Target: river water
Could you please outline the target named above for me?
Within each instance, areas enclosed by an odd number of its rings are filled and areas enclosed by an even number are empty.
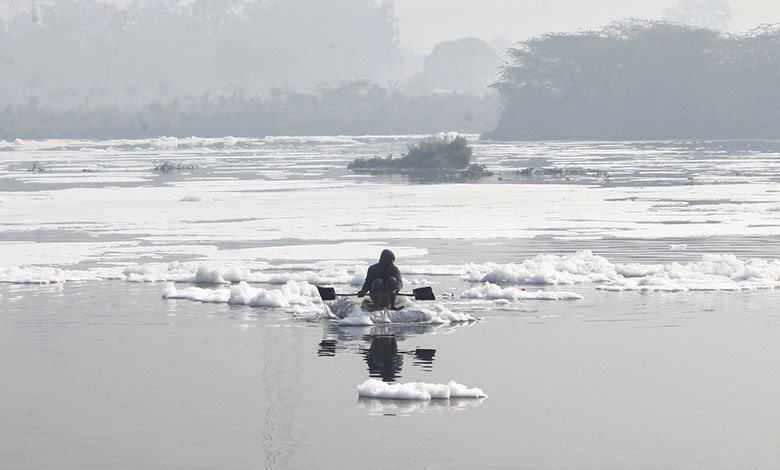
[[[539,469],[774,468],[780,461],[780,412],[774,395],[780,384],[780,317],[776,308],[780,299],[780,142],[504,143],[474,141],[475,158],[497,174],[479,182],[435,182],[348,174],[344,166],[355,157],[398,154],[420,136],[339,138],[159,139],[147,141],[19,141],[0,145],[0,424],[0,467],[18,469],[57,468],[518,468]],[[308,291],[312,284],[334,285],[339,292],[354,292],[365,270],[385,246],[395,250],[408,289],[430,284],[439,298],[423,307],[465,314],[475,320],[349,325],[323,315],[326,306]],[[372,378],[390,384],[455,382],[483,390],[487,398],[396,400],[358,396],[358,386]],[[529,167],[577,170],[527,175]],[[221,292],[225,299],[199,302],[203,292]],[[166,174],[152,169],[167,161],[176,167]],[[163,299],[170,287],[188,295]]]

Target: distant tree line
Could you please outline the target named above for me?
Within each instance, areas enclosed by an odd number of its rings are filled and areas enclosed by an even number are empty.
[[[315,0],[135,0],[122,7],[100,0],[59,0],[38,6],[35,11],[0,21],[0,106],[22,104],[36,98],[42,106],[66,109],[115,106],[123,110],[143,108],[153,101],[192,97],[198,99],[204,94],[253,96],[266,93],[273,87],[289,90],[310,91],[312,84],[363,78],[379,82],[395,79],[402,59],[393,5],[387,0],[341,0],[334,2]]]
[[[695,138],[714,139],[737,138],[779,138],[780,132],[780,28],[772,26],[763,27],[742,35],[729,35],[710,30],[668,23],[630,20],[616,23],[597,31],[544,35],[520,43],[508,51],[508,60],[494,86],[501,95],[504,108],[498,126],[485,137],[499,140],[512,139],[597,139],[618,140]]]
[[[19,105],[6,105],[0,112],[0,139],[31,138],[141,138],[165,135],[214,137],[221,136],[309,135],[434,133],[443,130],[453,130],[466,133],[482,133],[495,127],[501,109],[496,96],[461,93],[434,93],[414,95],[384,88],[372,82],[360,80],[325,86],[316,92],[302,93],[275,90],[267,97],[222,96],[216,97],[204,96],[197,100],[178,100],[153,102],[139,109],[125,110],[115,106],[85,107],[60,110],[42,106],[35,100]]]
[[[487,87],[498,73],[499,58],[486,42],[474,38],[444,43],[438,46],[415,75],[405,67],[391,0],[341,0],[332,3],[319,0],[138,0],[127,2],[125,7],[99,0],[61,0],[31,5],[32,11],[0,21],[0,139],[69,137],[92,138],[182,136],[426,133],[451,130],[478,133],[493,129],[500,111],[496,94]]]
[[[780,138],[780,27],[768,26],[736,36],[696,27],[660,22],[626,20],[595,31],[543,35],[517,44],[506,52],[504,65],[484,41],[472,38],[441,43],[422,62],[420,73],[405,76],[393,5],[389,0],[345,0],[333,3],[316,0],[138,0],[123,8],[97,0],[59,0],[39,7],[33,13],[0,20],[0,135],[2,139],[64,137],[90,138],[180,136],[427,133],[448,130],[485,133],[486,137],[499,140],[600,139],[615,140],[701,138]],[[693,0],[682,0],[669,17],[690,17]],[[498,71],[494,94],[483,92]],[[719,22],[727,19],[727,8],[720,8]],[[707,0],[717,7],[723,0]]]

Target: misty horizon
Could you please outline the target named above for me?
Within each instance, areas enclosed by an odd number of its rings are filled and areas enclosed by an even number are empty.
[[[169,2],[11,2],[8,12],[12,17],[0,30],[0,59],[4,72],[0,78],[0,137],[101,137],[205,134],[401,133],[449,130],[515,138],[584,138],[775,137],[775,119],[760,118],[742,107],[750,100],[772,107],[776,101],[772,85],[776,28],[766,27],[742,34],[724,33],[739,10],[726,0],[685,0],[654,6],[666,20],[621,20],[574,32],[546,32],[517,42],[498,36],[489,41],[474,36],[439,41],[426,55],[410,51],[403,40],[411,6],[400,1],[350,0],[327,6],[313,0],[259,1],[238,0]],[[551,83],[559,79],[543,62],[561,59],[554,49],[539,48],[535,66],[513,64],[519,52],[538,43],[575,42],[581,55],[569,59],[579,63],[577,88],[559,83],[556,101],[527,101],[520,107],[505,78],[521,70],[524,75],[511,78],[518,84],[549,73]],[[664,31],[702,31],[696,34],[658,35],[650,57],[640,49],[622,51],[624,60],[611,55],[617,50],[590,48],[588,40],[605,38],[628,23],[645,25],[646,32],[662,31],[661,24],[678,25]],[[467,24],[449,20],[475,5],[461,0],[439,18],[463,33],[479,33],[480,15]],[[642,67],[651,62],[669,70],[701,67],[695,75],[711,83],[695,85],[685,77],[675,84],[666,83],[674,74],[657,74]],[[612,117],[616,112],[628,117],[636,112],[614,102],[631,95],[647,97],[640,107],[653,110],[637,120]],[[571,119],[566,130],[551,132],[539,115],[561,123],[561,113],[572,113],[598,121],[584,126]],[[610,90],[601,92],[601,100],[583,99],[582,88],[591,93],[602,84],[619,82],[624,97],[609,97]],[[632,79],[616,67],[630,56],[641,56]],[[709,99],[690,100],[681,97],[717,87]],[[506,2],[497,2],[483,14],[514,11]],[[691,109],[660,108],[652,102],[688,103]],[[519,112],[530,119],[523,129],[508,129],[524,120],[506,117]],[[725,114],[737,120],[713,124],[704,117]],[[746,83],[745,73],[751,83],[749,100],[736,98]],[[685,64],[673,56],[679,48],[692,49]],[[729,104],[713,111],[712,103],[728,98]],[[436,22],[432,21],[419,31],[437,31]],[[665,121],[671,126],[665,132],[654,128]],[[426,12],[441,12],[432,2]],[[602,69],[596,72],[589,64],[597,62]]]

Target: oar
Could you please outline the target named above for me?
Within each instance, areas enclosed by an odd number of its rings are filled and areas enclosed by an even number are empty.
[[[419,288],[413,289],[412,293],[399,293],[396,295],[413,297],[417,300],[435,300],[435,296],[431,287],[423,287]],[[336,296],[357,296],[357,293],[351,294],[336,294],[334,287],[326,287],[316,286],[322,300],[326,301],[335,300]]]
[[[417,300],[435,300],[435,296],[433,291],[431,287],[422,287],[413,289],[412,294],[406,293],[398,293],[398,295],[413,297]]]

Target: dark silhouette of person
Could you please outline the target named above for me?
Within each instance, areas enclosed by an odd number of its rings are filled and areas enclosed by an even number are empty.
[[[371,344],[369,349],[363,352],[368,368],[370,377],[379,377],[385,382],[393,382],[400,374],[403,364],[403,357],[399,352],[396,337],[393,335],[381,335],[368,338]]]
[[[396,257],[392,251],[385,249],[380,256],[379,262],[370,266],[367,271],[366,279],[362,288],[358,293],[358,297],[363,297],[370,292],[370,298],[375,308],[380,309],[395,309],[395,299],[402,286],[401,274],[394,262]]]

